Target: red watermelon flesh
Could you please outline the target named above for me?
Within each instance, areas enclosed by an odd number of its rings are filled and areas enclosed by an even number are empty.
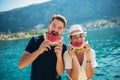
[[[70,44],[73,48],[75,50],[82,50],[82,47],[83,43],[82,42],[80,43],[74,43]]]
[[[44,38],[48,40],[52,43],[55,44],[53,43],[59,42],[63,40],[63,38],[55,35],[49,34],[44,34]]]
[[[88,44],[88,41],[84,42],[78,43],[73,43],[69,45],[72,46],[74,50],[82,50],[82,49],[87,47],[84,47],[84,44]]]

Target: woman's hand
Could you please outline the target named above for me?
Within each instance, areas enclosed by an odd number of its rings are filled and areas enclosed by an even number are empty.
[[[84,50],[85,53],[89,53],[90,51],[90,47],[88,43],[89,42],[85,42],[83,46]]]
[[[89,42],[85,42],[85,44],[83,46],[83,50],[85,53],[87,57],[87,59],[90,59],[90,47],[88,43]]]
[[[68,53],[69,55],[72,59],[75,58],[75,54],[74,50],[72,46],[70,46],[68,50]]]

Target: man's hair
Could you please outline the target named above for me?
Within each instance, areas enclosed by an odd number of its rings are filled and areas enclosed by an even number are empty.
[[[50,23],[55,19],[62,21],[64,24],[64,28],[66,26],[67,22],[66,18],[61,15],[53,15],[51,19]]]

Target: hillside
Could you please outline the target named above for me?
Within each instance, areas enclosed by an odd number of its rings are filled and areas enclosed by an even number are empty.
[[[40,4],[36,4],[21,8],[19,8],[9,11],[4,12],[0,12],[0,32],[7,32],[9,29],[12,32],[26,31],[30,30],[34,28],[39,28],[39,29],[43,28],[47,28],[47,26],[52,15],[55,14],[61,14],[66,17],[68,21],[68,25],[70,25],[76,23],[83,23],[91,21],[104,19],[108,20],[113,18],[116,17],[120,17],[120,1],[118,0],[73,0],[75,1],[69,0],[54,0]]]

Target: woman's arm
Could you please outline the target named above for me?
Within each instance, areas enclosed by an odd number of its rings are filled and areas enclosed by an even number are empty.
[[[69,76],[72,80],[78,80],[79,71],[76,59],[74,58],[72,58],[72,69],[67,69],[67,72]],[[74,55],[74,57],[75,57],[75,56]]]
[[[88,79],[91,79],[93,77],[94,73],[94,68],[92,68],[92,66],[90,58],[90,53],[87,53],[86,55],[87,59],[86,64],[86,74]]]

